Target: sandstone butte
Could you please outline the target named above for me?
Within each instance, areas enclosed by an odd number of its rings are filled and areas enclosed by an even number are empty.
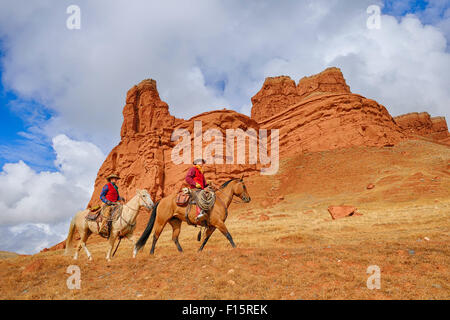
[[[119,173],[122,179],[118,182],[122,194],[127,200],[134,196],[137,188],[144,188],[148,190],[155,201],[166,195],[178,190],[184,182],[184,177],[189,165],[183,164],[177,165],[172,162],[171,157],[172,150],[180,141],[171,141],[172,132],[176,129],[188,129],[193,140],[194,120],[202,120],[202,133],[211,128],[218,129],[224,137],[227,129],[267,129],[279,129],[280,157],[354,146],[365,146],[380,147],[391,146],[405,139],[421,137],[450,145],[450,136],[445,119],[441,117],[432,118],[426,113],[413,113],[393,118],[385,107],[375,101],[351,92],[340,70],[333,67],[313,76],[301,78],[297,85],[290,77],[284,76],[266,78],[261,89],[252,99],[251,117],[226,109],[203,113],[187,120],[177,118],[170,114],[168,104],[160,99],[155,80],[151,79],[144,80],[127,92],[125,105],[123,109],[123,122],[121,130],[121,141],[109,154],[99,170],[96,180],[93,194],[88,206],[92,206],[100,203],[99,196],[105,181],[105,177],[112,173]],[[261,164],[249,164],[211,164],[206,166],[207,177],[217,183],[221,183],[230,178],[260,174]],[[203,141],[204,148],[213,142]]]

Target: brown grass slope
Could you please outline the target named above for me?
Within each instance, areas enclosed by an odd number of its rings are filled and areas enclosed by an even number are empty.
[[[450,147],[423,139],[405,141],[391,148],[357,147],[305,154],[282,160],[278,176],[252,176],[246,183],[253,200],[250,204],[232,204],[227,225],[238,247],[234,250],[219,231],[214,234],[202,253],[196,253],[199,243],[195,240],[198,229],[183,224],[180,239],[185,253],[179,254],[171,240],[171,229],[168,225],[157,244],[155,256],[149,256],[149,243],[135,260],[131,258],[131,244],[124,239],[112,263],[105,262],[106,242],[97,237],[92,238],[87,242],[95,261],[88,262],[83,251],[78,262],[62,255],[62,250],[51,251],[30,256],[17,256],[0,260],[0,299],[449,299],[450,233]],[[332,220],[327,210],[328,206],[341,204],[356,206],[362,215]],[[81,290],[68,290],[66,283],[68,276],[66,268],[74,263],[81,268]],[[366,285],[369,265],[378,265],[381,270],[381,290],[369,290]],[[138,221],[138,235],[142,232],[149,216],[145,212]],[[369,191],[366,187],[371,182],[376,186]]]

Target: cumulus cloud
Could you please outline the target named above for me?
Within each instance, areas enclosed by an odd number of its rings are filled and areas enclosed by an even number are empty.
[[[448,78],[438,72],[449,68],[449,58],[443,29],[448,11],[439,21],[432,8],[441,7],[440,1],[433,1],[421,15],[434,25],[423,25],[417,16],[395,19],[383,15],[381,30],[370,30],[366,28],[367,6],[381,1],[359,1],[196,1],[195,5],[189,2],[133,1],[78,1],[81,11],[81,30],[67,30],[66,25],[68,1],[4,2],[0,5],[0,35],[5,53],[2,58],[3,80],[6,88],[13,90],[23,99],[35,99],[56,113],[43,127],[46,135],[52,137],[61,132],[71,134],[75,139],[91,141],[107,152],[118,142],[125,94],[128,89],[149,76],[157,80],[160,94],[169,104],[172,113],[179,117],[189,117],[201,112],[225,106],[232,109],[247,111],[251,96],[259,90],[265,77],[286,74],[297,80],[303,76],[313,74],[333,65],[341,67],[353,90],[380,101],[396,114],[424,110],[436,115],[449,115],[445,109],[449,102]],[[404,7],[410,5],[406,0],[400,7]]]
[[[84,209],[92,194],[95,177],[98,170],[105,157],[98,147],[88,142],[75,141],[64,135],[58,135],[53,140],[53,148],[56,153],[55,165],[59,170],[54,172],[45,171],[37,172],[32,169],[22,161],[5,164],[0,174],[0,227],[1,231],[0,242],[0,250],[20,250],[25,253],[33,253],[36,249],[40,249],[63,239],[70,219],[78,210]]]

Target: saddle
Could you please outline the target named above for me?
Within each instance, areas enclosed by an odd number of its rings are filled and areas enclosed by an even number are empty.
[[[111,210],[110,216],[102,230],[98,230],[100,236],[107,238],[108,238],[111,230],[112,224],[113,221],[117,220],[120,216],[122,212],[123,207],[122,203],[118,205],[114,206]],[[86,217],[85,220],[90,221],[94,221],[97,225],[97,229],[100,229],[100,225],[104,218],[103,215],[103,211],[99,205],[97,209],[97,205],[95,210],[95,211],[90,210],[90,211]]]
[[[177,195],[176,200],[176,204],[181,207],[184,207],[188,205],[189,200],[191,196],[188,188],[183,188]]]
[[[186,222],[190,225],[197,225],[191,221],[189,217],[190,210],[192,205],[195,205],[206,212],[208,212],[214,205],[216,197],[215,196],[214,190],[210,188],[202,189],[194,189],[189,191],[189,197],[186,203],[186,212],[185,216],[186,218]]]

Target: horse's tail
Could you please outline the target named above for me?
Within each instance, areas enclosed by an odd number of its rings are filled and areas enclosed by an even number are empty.
[[[150,235],[153,228],[154,224],[156,218],[157,208],[159,204],[159,200],[155,205],[153,209],[148,223],[143,233],[135,245],[134,252],[136,253],[144,246]]]
[[[66,240],[65,249],[64,255],[67,255],[69,252],[69,250],[72,245],[73,235],[74,237],[75,226],[76,214],[72,219],[70,225],[68,235]]]

